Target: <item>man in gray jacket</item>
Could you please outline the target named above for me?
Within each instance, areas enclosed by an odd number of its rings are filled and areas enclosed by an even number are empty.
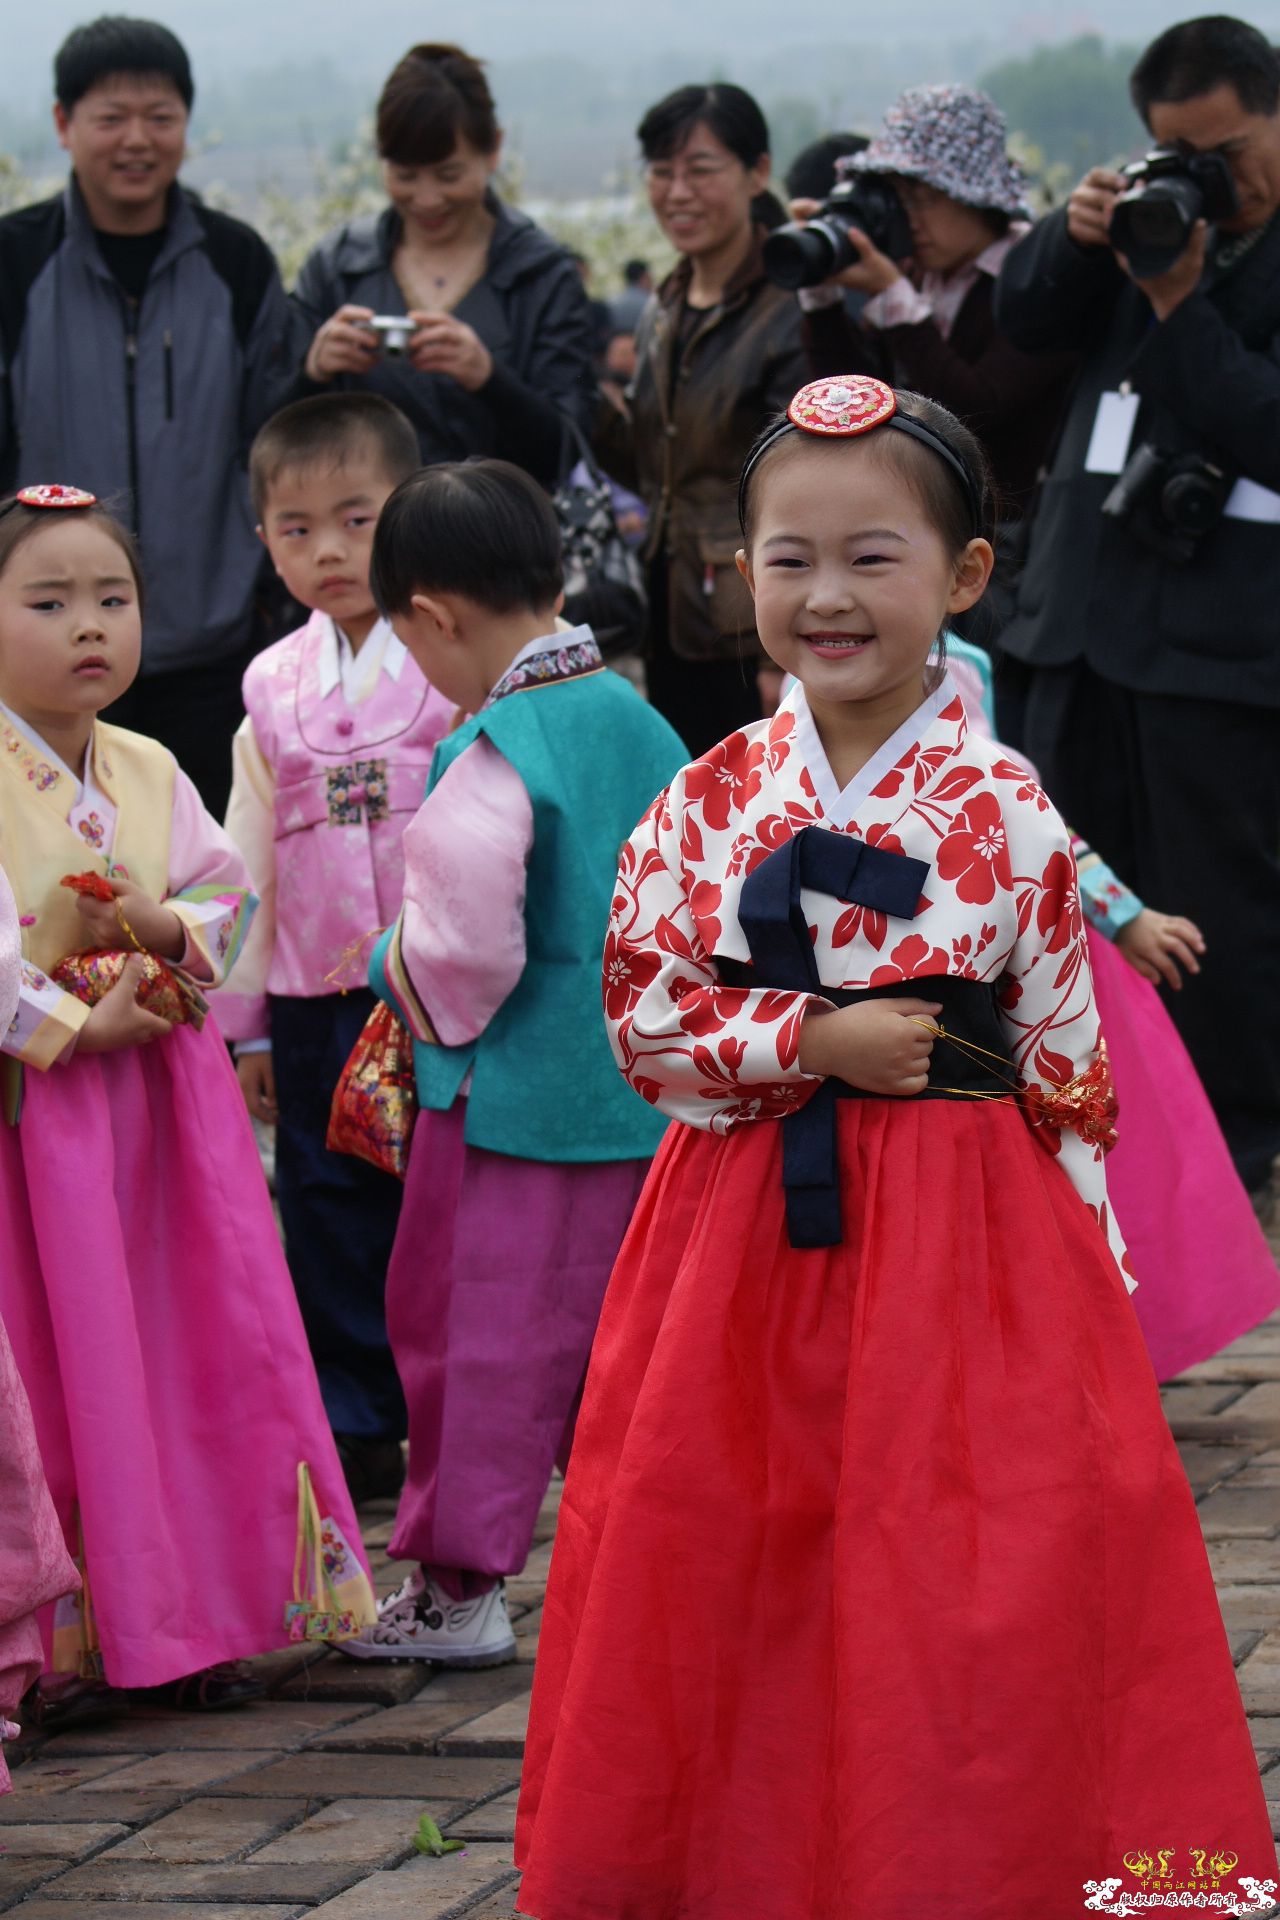
[[[52,480],[87,487],[114,510],[139,536],[148,592],[141,677],[107,717],[163,740],[196,783],[210,811],[221,818],[230,786],[230,740],[241,715],[240,681],[251,653],[261,554],[249,501],[245,455],[257,428],[285,397],[302,348],[271,252],[251,227],[208,208],[177,183],[194,87],[184,47],[166,28],[148,21],[109,16],[73,31],[55,57],[55,124],[73,167],[63,194],[0,218],[0,490]]]

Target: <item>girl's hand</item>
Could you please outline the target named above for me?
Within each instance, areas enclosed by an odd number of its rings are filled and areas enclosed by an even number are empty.
[[[141,948],[169,961],[180,959],[186,947],[186,931],[178,917],[172,910],[154,901],[135,883],[129,879],[111,878],[109,884]],[[76,905],[97,947],[120,948],[129,944],[114,903],[78,894]]]
[[[1158,986],[1162,979],[1174,990],[1180,990],[1182,982],[1178,969],[1179,962],[1189,973],[1198,974],[1201,970],[1197,956],[1205,953],[1205,941],[1197,926],[1185,917],[1167,915],[1145,907],[1119,930],[1115,943],[1122,955],[1140,976]]]
[[[317,384],[326,383],[342,372],[365,373],[376,363],[381,351],[381,344],[377,334],[369,330],[367,324],[374,316],[373,309],[347,303],[320,326],[312,340],[304,365],[306,377]]]
[[[236,1058],[236,1072],[250,1115],[268,1125],[274,1125],[279,1117],[271,1049],[250,1051]]]
[[[928,1069],[936,1032],[926,1024],[941,1012],[941,1004],[906,998],[885,998],[827,1012],[811,1007],[801,1026],[799,1064],[804,1073],[833,1075],[873,1095],[918,1095],[928,1085]]]
[[[487,383],[493,372],[493,356],[471,327],[447,314],[414,309],[409,316],[417,328],[409,343],[407,357],[417,371],[443,373],[452,378],[466,391],[476,392]]]
[[[143,959],[140,954],[129,958],[117,982],[92,1009],[78,1036],[75,1051],[83,1053],[110,1052],[148,1043],[169,1033],[171,1029],[168,1022],[139,1005],[136,997],[143,980]]]

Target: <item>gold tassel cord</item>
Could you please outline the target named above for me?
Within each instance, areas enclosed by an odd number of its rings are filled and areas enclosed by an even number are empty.
[[[1100,1042],[1098,1055],[1088,1068],[1058,1088],[1023,1087],[1000,1068],[1008,1067],[1004,1056],[950,1033],[942,1024],[917,1016],[908,1016],[916,1024],[971,1057],[997,1063],[994,1075],[1011,1089],[1009,1094],[939,1085],[932,1090],[956,1096],[1020,1104],[1036,1124],[1045,1124],[1060,1132],[1070,1126],[1084,1140],[1103,1147],[1104,1151],[1115,1145],[1116,1133],[1113,1122],[1116,1110],[1105,1041]]]

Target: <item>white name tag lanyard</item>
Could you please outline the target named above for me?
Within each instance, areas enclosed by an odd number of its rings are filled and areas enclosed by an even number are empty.
[[[1103,392],[1100,398],[1084,463],[1086,472],[1119,476],[1129,456],[1140,403],[1140,395],[1123,389]],[[1280,494],[1251,480],[1241,478],[1235,484],[1224,508],[1224,517],[1259,523],[1280,524]]]

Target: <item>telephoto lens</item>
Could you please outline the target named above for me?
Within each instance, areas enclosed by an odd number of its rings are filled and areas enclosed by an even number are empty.
[[[818,285],[857,262],[858,255],[847,231],[852,226],[862,230],[875,248],[897,262],[909,257],[911,247],[910,227],[904,207],[891,181],[886,177],[864,173],[838,184],[813,220],[780,226],[765,239],[762,258],[765,273],[774,283],[792,291]]]
[[[1197,219],[1219,222],[1237,212],[1237,201],[1228,163],[1219,153],[1185,154],[1170,148],[1154,148],[1142,160],[1123,170],[1133,186],[1115,202],[1110,229],[1111,246],[1125,257],[1137,278],[1151,278],[1168,270],[1185,251]]]

